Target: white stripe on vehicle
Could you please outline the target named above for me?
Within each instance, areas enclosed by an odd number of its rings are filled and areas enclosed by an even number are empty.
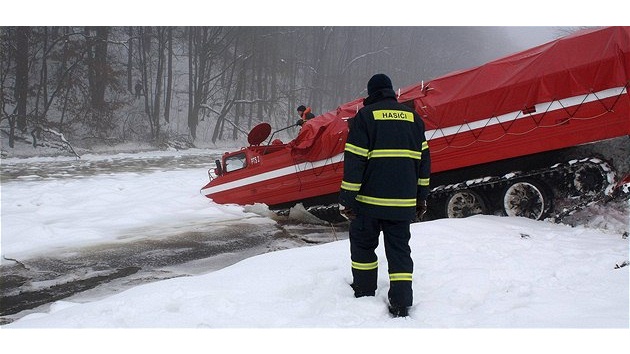
[[[540,114],[544,112],[549,112],[592,102],[594,101],[621,95],[627,93],[626,87],[616,87],[593,93],[571,97],[550,102],[540,103],[534,106],[536,110],[534,114],[525,114],[521,111],[517,111],[490,118],[473,121],[463,125],[454,126],[426,131],[425,136],[429,138],[426,140],[432,140],[441,138],[490,126],[511,122]]]
[[[263,182],[269,180],[315,169],[341,162],[344,160],[344,152],[330,158],[313,162],[306,162],[255,175],[234,181],[219,185],[207,188],[201,190],[201,193],[205,195],[213,194],[233,189],[233,188],[246,186],[252,184]]]

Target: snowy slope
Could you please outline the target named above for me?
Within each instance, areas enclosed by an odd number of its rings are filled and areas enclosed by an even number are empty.
[[[376,297],[355,299],[349,286],[350,278],[347,239],[318,246],[280,251],[250,258],[222,270],[200,276],[174,279],[140,286],[102,300],[83,304],[58,301],[47,313],[31,314],[5,327],[12,328],[48,327],[53,328],[125,328],[132,327],[200,328],[253,328],[337,327],[347,328],[628,328],[628,267],[615,269],[615,265],[628,259],[628,241],[618,235],[525,219],[488,216],[477,216],[466,219],[433,221],[413,225],[412,249],[415,264],[414,285],[415,302],[409,319],[391,319],[386,311],[386,262],[380,247],[379,290]]]
[[[322,332],[331,338],[361,337],[366,329],[587,329],[621,329],[623,339],[629,327],[628,266],[616,268],[629,260],[628,239],[621,235],[628,230],[628,204],[623,202],[611,208],[593,208],[582,215],[585,223],[574,227],[527,219],[492,216],[477,216],[464,219],[449,219],[413,224],[411,245],[414,262],[414,304],[409,318],[392,319],[386,311],[387,271],[383,248],[379,246],[379,289],[375,297],[355,299],[350,288],[349,243],[346,239],[319,245],[277,251],[249,258],[222,269],[194,276],[170,279],[143,285],[97,300],[61,300],[1,327],[0,336],[18,341],[38,332],[13,331],[8,329],[151,328],[150,337],[161,344],[161,329],[213,329],[202,335],[223,339],[224,329],[238,329],[235,340],[230,330],[225,338],[238,342],[243,329],[362,329],[358,332]],[[244,220],[255,225],[274,223],[269,219],[253,214],[249,208],[216,205],[199,194],[198,190],[206,178],[205,169],[129,172],[70,178],[40,178],[34,175],[2,184],[2,256],[12,258],[27,257],[38,252],[117,241],[120,236],[150,225],[154,229],[192,229],[210,221]],[[262,342],[283,338],[285,332],[245,331],[246,335]],[[386,349],[385,342],[364,342],[360,345]],[[418,335],[429,344],[434,335],[423,331]],[[65,333],[45,332],[65,343]],[[124,337],[143,338],[139,332],[124,332]],[[448,342],[451,336],[440,333],[435,337]],[[321,348],[322,343],[316,341],[308,348]],[[154,347],[141,341],[140,350]],[[243,346],[254,349],[259,347],[247,341]],[[28,344],[47,347],[46,341]],[[599,347],[616,342],[614,337]],[[454,343],[443,343],[449,349]]]

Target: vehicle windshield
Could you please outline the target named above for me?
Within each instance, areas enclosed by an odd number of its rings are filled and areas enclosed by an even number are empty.
[[[227,157],[225,160],[224,167],[226,172],[231,172],[244,168],[246,165],[246,157],[245,153],[240,153]]]

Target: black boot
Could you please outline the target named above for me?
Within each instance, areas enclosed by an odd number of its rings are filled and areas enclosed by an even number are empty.
[[[400,302],[395,300],[390,296],[388,298],[389,305],[388,308],[391,315],[396,318],[397,317],[407,317],[408,315],[409,306],[407,306],[397,305],[401,303]]]
[[[395,306],[389,305],[389,310],[390,314],[394,317],[407,317],[408,315],[408,309],[410,308],[403,306]]]
[[[374,290],[370,291],[363,290],[358,287],[357,285],[353,283],[353,284],[350,285],[354,291],[354,295],[356,299],[357,298],[368,296],[375,296],[375,292]]]

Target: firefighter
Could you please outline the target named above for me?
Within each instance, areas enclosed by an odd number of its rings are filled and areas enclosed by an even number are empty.
[[[424,124],[419,115],[410,108],[397,102],[390,78],[384,74],[376,74],[367,82],[368,97],[364,99],[364,106],[349,122],[349,131],[344,154],[344,173],[340,193],[340,210],[350,221],[349,239],[350,243],[351,268],[353,279],[354,297],[374,296],[377,286],[378,261],[375,251],[379,242],[379,233],[383,231],[390,285],[388,293],[389,311],[394,317],[406,317],[413,301],[412,284],[413,263],[409,244],[410,236],[410,223],[422,217],[426,211],[426,201],[429,191],[430,159]]]
[[[297,109],[298,114],[300,118],[296,123],[296,125],[302,126],[306,121],[311,119],[315,117],[315,115],[311,112],[311,108],[309,107],[305,107],[304,105],[300,105]]]

